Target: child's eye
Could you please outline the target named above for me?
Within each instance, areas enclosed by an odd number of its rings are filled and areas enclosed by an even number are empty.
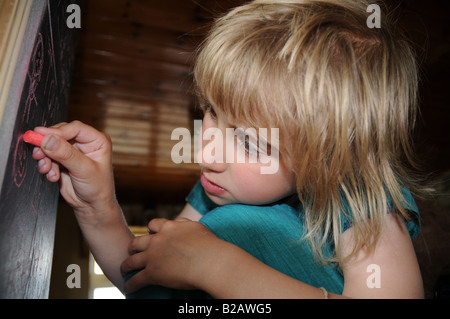
[[[217,118],[217,115],[213,108],[210,104],[205,104],[202,108],[205,114],[209,112],[212,118]]]
[[[244,134],[244,135],[239,134],[237,135],[239,144],[242,146],[247,154],[256,156],[258,153],[258,148],[256,144],[256,143],[253,142],[249,136]]]

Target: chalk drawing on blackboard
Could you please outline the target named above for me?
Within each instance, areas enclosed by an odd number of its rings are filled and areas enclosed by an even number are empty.
[[[28,148],[21,135],[17,140],[16,145],[14,152],[13,170],[12,175],[14,182],[17,187],[20,187],[24,180],[26,175],[27,162],[28,152]]]
[[[48,90],[49,102],[48,100],[47,110],[48,114],[44,113],[43,112],[43,117],[41,121],[45,127],[46,125],[47,127],[47,121],[49,120],[53,121],[53,119],[57,118],[57,117],[59,110],[59,101],[58,94],[56,94],[56,87],[55,82],[53,79],[50,81],[50,85]]]
[[[25,110],[23,114],[23,120],[27,123],[29,121],[30,115],[32,108],[33,101],[36,107],[38,104],[35,93],[38,85],[41,79],[41,76],[44,63],[44,51],[43,38],[41,33],[39,33],[36,42],[32,57],[30,63],[32,64],[28,72],[29,81],[30,81],[27,99],[26,98]]]
[[[49,49],[49,51],[51,51],[50,55],[51,59],[51,66],[53,66],[54,74],[54,79],[58,85],[56,68],[54,67],[55,63],[55,58],[54,49],[55,51],[53,36],[52,18],[51,9],[49,4],[48,9],[48,16],[50,21],[49,28],[50,34],[51,46]]]
[[[65,120],[70,86],[70,78],[76,39],[74,31],[67,28],[64,17],[67,5],[75,0],[59,1],[33,1],[33,12],[39,12],[39,15],[30,15],[30,27],[25,35],[27,52],[21,61],[22,68],[15,74],[22,89],[17,101],[17,116],[10,118],[14,123],[11,139],[2,148],[9,153],[6,161],[4,178],[1,182],[0,203],[0,298],[48,298],[52,260],[54,233],[59,192],[57,184],[49,182],[38,170],[38,163],[31,157],[33,146],[24,143],[23,133],[38,126],[50,126]]]

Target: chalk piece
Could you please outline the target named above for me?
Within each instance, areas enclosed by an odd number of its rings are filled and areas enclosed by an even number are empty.
[[[36,146],[40,146],[42,141],[43,135],[42,135],[31,130],[28,130],[23,136],[24,141],[28,143],[32,144]]]

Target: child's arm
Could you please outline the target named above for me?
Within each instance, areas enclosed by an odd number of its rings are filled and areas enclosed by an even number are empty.
[[[176,219],[182,219],[182,218],[191,220],[192,221],[198,221],[201,219],[202,215],[193,207],[188,203],[187,203]]]
[[[151,271],[142,271],[126,283],[126,290],[131,292],[150,284],[157,284],[173,288],[188,289],[194,288],[203,290],[217,298],[325,298],[320,289],[294,279],[264,264],[238,247],[219,239],[200,223],[185,221],[170,221],[162,219],[155,219],[150,222],[149,229],[157,234],[134,239],[129,250],[142,252],[127,259],[122,265],[123,272],[145,267]],[[420,272],[410,238],[403,221],[394,215],[390,215],[374,254],[368,256],[363,252],[355,259],[343,266],[345,277],[343,296],[355,298],[423,298],[423,290]],[[374,264],[380,266],[381,272],[380,276],[381,288],[372,288],[367,283],[372,273],[367,271],[367,267]],[[352,246],[352,227],[343,234],[344,253]],[[329,293],[329,298],[340,298],[341,296]]]
[[[201,289],[216,298],[324,298],[323,292],[319,289],[296,280],[266,265],[237,246],[217,238],[204,224],[183,219],[172,221],[164,219],[153,219],[149,224],[149,230],[156,233],[154,235],[137,237],[132,242],[130,246],[130,253],[138,252],[126,259],[122,266],[123,275],[135,269],[143,269],[125,283],[125,289],[129,294],[145,286],[155,284],[177,289]]]
[[[403,218],[398,214],[392,213],[387,215],[386,221],[379,240],[373,253],[369,254],[362,249],[357,255],[342,266],[345,280],[343,295],[359,298],[424,298],[423,284],[419,266],[412,242]],[[343,250],[344,255],[348,255],[351,252],[353,231],[352,226],[342,234]]]
[[[48,180],[54,182],[59,181],[61,195],[74,210],[75,215],[82,231],[95,258],[106,275],[119,289],[123,289],[123,279],[120,272],[120,264],[128,255],[128,244],[134,237],[126,224],[121,210],[116,200],[114,186],[112,168],[112,148],[110,139],[104,134],[80,122],[76,121],[69,123],[62,123],[50,128],[39,127],[34,130],[44,136],[40,148],[36,148],[33,153],[33,158],[38,160],[38,169],[41,174],[46,174]],[[66,168],[60,169],[59,164]]]

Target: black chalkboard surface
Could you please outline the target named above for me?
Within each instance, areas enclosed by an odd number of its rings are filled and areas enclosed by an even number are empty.
[[[2,120],[2,125],[7,122],[11,128],[9,145],[0,145],[2,152],[7,152],[0,196],[0,298],[48,298],[58,196],[58,185],[49,182],[37,172],[37,162],[31,158],[33,146],[25,143],[22,137],[24,132],[37,126],[49,126],[65,120],[67,111],[68,97],[70,86],[70,73],[74,59],[76,30],[68,28],[66,21],[68,14],[66,10],[68,5],[74,1],[40,1],[34,1],[24,39],[23,47],[31,46],[27,53],[22,53],[15,72],[12,91],[21,86],[20,94],[17,94],[16,101],[12,98],[8,107],[17,102],[15,116],[7,113]]]

